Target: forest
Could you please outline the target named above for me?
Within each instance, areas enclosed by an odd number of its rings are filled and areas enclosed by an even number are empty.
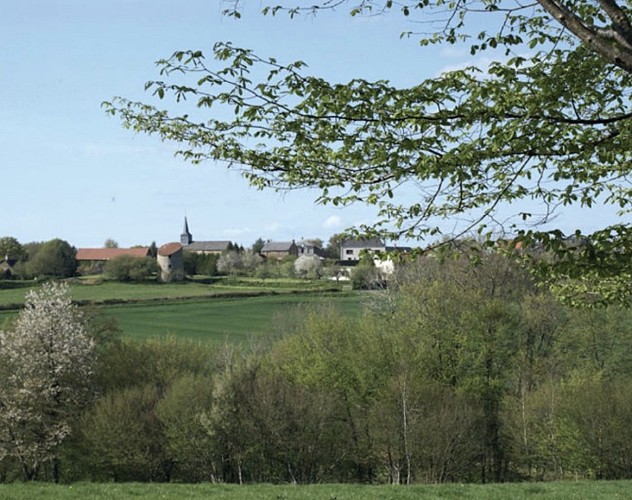
[[[0,400],[0,481],[37,480],[61,482],[114,481],[249,483],[339,483],[402,484],[577,479],[619,479],[632,477],[632,399],[630,311],[619,306],[574,308],[560,302],[513,258],[487,250],[477,251],[476,258],[449,247],[401,264],[385,290],[363,292],[367,303],[361,317],[344,316],[331,304],[299,308],[277,319],[273,335],[240,345],[204,345],[177,337],[131,341],[117,334],[115,323],[97,312],[76,309],[63,285],[50,284],[31,294],[15,325],[0,334],[0,374],[5,382]],[[68,335],[56,332],[57,341],[44,342],[35,324],[55,314],[64,319]]]

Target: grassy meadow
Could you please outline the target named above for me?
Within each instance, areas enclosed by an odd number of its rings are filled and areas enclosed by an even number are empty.
[[[332,290],[338,288],[335,283],[321,282],[293,279],[220,279],[207,281],[197,280],[163,284],[154,282],[136,283],[125,283],[95,279],[73,279],[68,281],[71,287],[72,299],[80,303],[101,303],[147,301],[169,299],[183,299],[201,297],[211,297],[240,294],[259,294],[285,292],[289,293]],[[24,302],[26,291],[39,286],[32,281],[0,281],[0,309],[14,309]]]
[[[209,282],[195,281],[168,284],[148,283],[122,283],[94,280],[71,280],[71,293],[74,300],[81,304],[96,304],[104,314],[115,318],[124,337],[139,339],[172,335],[184,337],[198,341],[218,343],[243,341],[255,335],[272,333],[274,325],[287,321],[298,308],[310,307],[325,303],[331,304],[346,314],[356,314],[361,310],[361,294],[345,292],[334,292],[336,284],[287,279],[265,279],[242,278],[238,279],[217,279]],[[8,319],[16,316],[28,290],[34,286],[32,282],[4,282],[5,286],[0,289],[0,329]]]
[[[532,499],[563,500],[572,499],[583,500],[630,499],[632,488],[632,481],[581,481],[576,482],[524,483],[511,483],[482,485],[474,484],[454,484],[411,486],[376,486],[337,484],[303,485],[238,485],[135,483],[79,483],[71,485],[56,485],[48,483],[19,483],[0,485],[0,497],[4,500],[30,500],[36,498],[45,498],[49,500],[95,499],[112,500],[132,498],[153,499],[203,499],[232,500],[249,499],[328,500],[445,499],[504,500],[509,498],[513,500]]]
[[[255,297],[215,298],[199,301],[166,302],[159,304],[142,304],[107,306],[102,309],[104,313],[115,318],[123,334],[127,337],[138,339],[171,335],[176,335],[203,342],[237,342],[244,341],[253,336],[272,333],[275,325],[285,323],[298,309],[328,303],[346,313],[355,314],[360,311],[362,297],[358,294],[320,295],[279,294]]]

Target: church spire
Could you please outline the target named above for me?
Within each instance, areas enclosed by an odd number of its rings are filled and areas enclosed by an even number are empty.
[[[186,246],[192,243],[193,239],[188,227],[188,222],[186,217],[185,215],[184,222],[184,226],[183,231],[181,235],[181,244]]]

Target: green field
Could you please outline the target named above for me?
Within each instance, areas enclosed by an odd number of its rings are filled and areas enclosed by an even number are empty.
[[[76,279],[71,285],[71,293],[74,300],[81,304],[96,304],[103,313],[116,319],[124,337],[139,339],[174,335],[205,342],[241,342],[255,335],[267,334],[273,331],[273,325],[283,321],[299,307],[307,307],[329,302],[346,314],[357,314],[361,308],[362,294],[343,292],[331,292],[332,285],[325,282],[311,282],[303,280],[262,280],[243,278],[238,280],[221,279],[208,283],[190,281],[172,284],[99,282],[91,284]],[[8,318],[15,317],[27,291],[32,287],[33,283],[15,282],[5,282],[5,288],[0,289],[0,307],[7,308],[0,311],[0,329]]]
[[[93,483],[80,483],[72,485],[59,485],[40,483],[0,485],[0,497],[4,500],[31,500],[37,498],[45,498],[50,500],[83,499],[96,499],[111,500],[132,498],[155,499],[214,499],[227,500],[250,499],[344,500],[349,499],[365,500],[380,499],[473,499],[490,500],[552,499],[557,500],[626,499],[632,496],[632,481],[582,481],[570,482],[494,484],[487,485],[455,484],[416,486],[311,485],[300,486],[284,485],[215,485],[207,484],[187,485],[183,484]]]
[[[73,300],[82,303],[88,302],[97,303],[102,303],[128,301],[147,301],[165,299],[178,299],[200,297],[211,297],[238,294],[276,292],[303,292],[335,289],[337,284],[326,282],[316,282],[294,279],[227,279],[221,278],[209,282],[193,281],[163,284],[153,282],[141,283],[124,283],[109,281],[101,281],[74,279],[69,281]],[[15,308],[24,302],[25,296],[29,289],[39,286],[32,282],[4,281],[0,283],[0,308]]]
[[[104,307],[103,312],[116,319],[124,336],[138,339],[169,335],[171,334],[205,342],[241,342],[255,335],[272,333],[275,325],[294,313],[299,307],[303,308],[326,303],[346,314],[356,314],[360,311],[362,298],[360,294],[314,295],[280,294],[259,297],[227,298],[215,298],[203,300],[170,302],[158,304],[118,305]]]

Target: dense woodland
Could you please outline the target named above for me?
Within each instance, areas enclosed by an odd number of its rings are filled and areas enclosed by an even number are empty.
[[[476,263],[456,252],[446,250],[402,265],[387,290],[367,292],[367,309],[359,320],[341,316],[332,304],[316,310],[302,309],[279,319],[276,335],[255,345],[215,347],[179,340],[132,342],[118,337],[115,324],[96,313],[76,310],[66,301],[62,305],[75,322],[75,347],[49,345],[41,356],[25,335],[12,335],[28,326],[23,317],[0,337],[0,375],[5,382],[0,399],[0,480],[32,479],[66,481],[292,482],[437,483],[632,477],[632,375],[631,312],[621,308],[571,308],[560,303],[509,258],[490,252],[479,253]],[[43,292],[24,309],[33,313],[47,301]],[[63,365],[69,374],[81,366],[82,377],[63,377]],[[63,287],[54,289],[54,304],[62,303]],[[28,399],[40,384],[46,397]],[[30,357],[14,355],[30,348]],[[54,370],[49,363],[51,359],[60,359]]]

